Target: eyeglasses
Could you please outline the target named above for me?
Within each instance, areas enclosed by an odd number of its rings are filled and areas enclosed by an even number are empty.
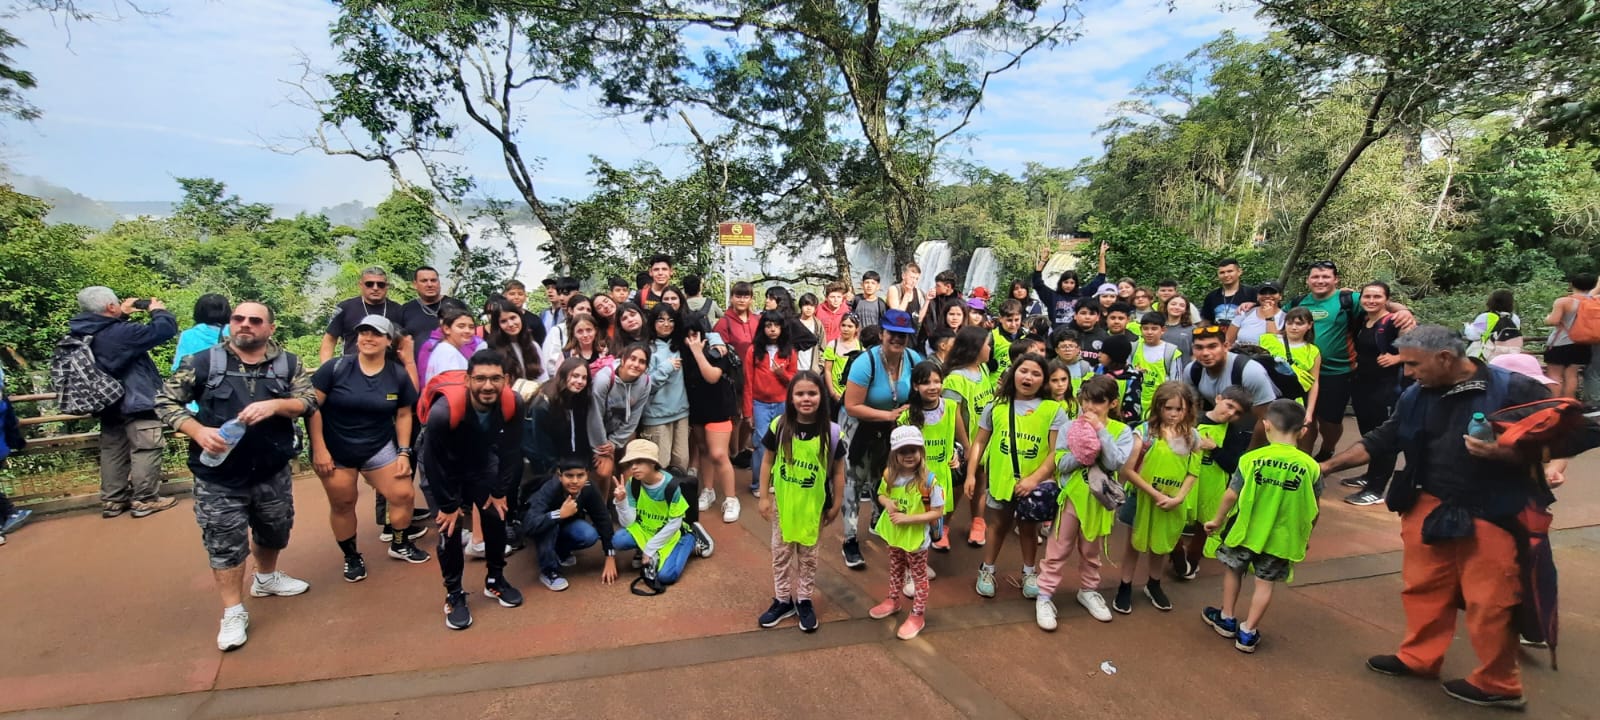
[[[385,281],[364,281],[363,284],[366,288],[370,289],[387,288],[389,284]]]
[[[498,375],[475,375],[469,376],[469,380],[478,384],[497,384],[502,383],[507,379],[503,373]]]
[[[1336,276],[1338,273],[1338,268],[1336,262],[1329,260],[1313,262],[1310,266],[1310,270],[1323,269],[1332,271]]]
[[[676,322],[672,317],[663,315],[657,317],[654,321],[658,324],[665,322],[665,323],[672,324]]]
[[[251,316],[247,316],[235,314],[231,316],[232,323],[245,324],[253,326],[262,326],[266,324],[267,320],[263,317]]]

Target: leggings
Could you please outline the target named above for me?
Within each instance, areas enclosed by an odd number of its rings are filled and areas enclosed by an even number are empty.
[[[1378,428],[1392,415],[1398,395],[1391,378],[1385,377],[1368,382],[1366,378],[1356,378],[1355,391],[1352,396],[1352,404],[1359,430],[1364,435]],[[1364,476],[1367,481],[1366,489],[1382,495],[1385,491],[1395,468],[1397,456],[1391,453],[1374,456],[1370,459]]]
[[[912,613],[919,616],[925,613],[929,593],[928,572],[928,549],[912,552],[891,546],[887,548],[890,562],[889,587],[889,598],[897,603],[908,575],[914,586],[914,595]]]

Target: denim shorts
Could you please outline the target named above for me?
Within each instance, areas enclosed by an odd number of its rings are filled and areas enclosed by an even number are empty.
[[[381,448],[357,468],[360,471],[365,472],[383,468],[395,462],[398,457],[398,448],[394,442],[390,441]],[[335,462],[335,467],[348,469],[348,467]]]

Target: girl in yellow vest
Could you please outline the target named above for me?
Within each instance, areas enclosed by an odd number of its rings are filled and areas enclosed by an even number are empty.
[[[985,409],[993,403],[994,379],[986,368],[992,348],[991,338],[988,331],[980,327],[966,327],[959,332],[945,364],[947,371],[943,375],[944,397],[957,401],[963,425],[971,433]],[[972,518],[967,540],[968,546],[981,547],[987,542],[987,528],[983,517],[982,498],[987,486],[986,478],[981,471],[977,478],[966,478],[976,482],[973,492],[967,493],[969,510]],[[972,450],[970,444],[967,449],[970,459]]]
[[[1182,539],[1171,555],[1174,576],[1182,582],[1197,578],[1205,542],[1202,526],[1204,521],[1214,515],[1227,488],[1229,478],[1237,465],[1238,455],[1244,448],[1224,447],[1228,442],[1233,423],[1247,416],[1253,406],[1251,394],[1242,387],[1230,385],[1218,392],[1213,408],[1199,416],[1196,430],[1202,439],[1200,458],[1195,487],[1191,492],[1194,508]],[[1249,431],[1245,430],[1238,444],[1247,446]]]
[[[812,371],[799,371],[789,383],[783,415],[774,419],[762,441],[766,446],[759,472],[759,511],[771,524],[771,549],[775,596],[771,607],[757,619],[760,627],[773,628],[786,618],[798,615],[801,631],[814,632],[819,625],[812,601],[817,563],[817,542],[821,529],[837,518],[844,500],[845,459],[838,425],[830,421],[832,415],[823,377]]]
[[[855,313],[846,313],[840,320],[839,336],[825,345],[823,352],[824,375],[828,380],[831,406],[837,408],[842,407],[843,395],[845,388],[845,367],[850,357],[863,350],[860,340],[861,321]]]
[[[1111,609],[1123,614],[1132,613],[1132,583],[1141,557],[1148,559],[1148,574],[1143,593],[1158,610],[1169,611],[1173,607],[1161,586],[1162,558],[1177,546],[1194,506],[1192,493],[1201,467],[1201,452],[1207,442],[1197,434],[1196,402],[1188,385],[1180,381],[1168,381],[1157,388],[1148,421],[1138,430],[1139,441],[1135,464],[1122,472],[1130,487],[1127,500],[1119,512],[1119,519],[1131,528],[1121,564],[1121,581]]]
[[[1024,597],[1031,599],[1038,594],[1036,563],[1039,543],[1037,522],[1018,522],[1015,513],[1018,500],[1052,475],[1058,432],[1066,427],[1066,417],[1059,402],[1045,398],[1045,361],[1042,355],[1028,354],[1015,359],[1010,370],[1001,378],[994,403],[982,413],[968,457],[967,480],[964,489],[969,498],[976,494],[976,476],[980,466],[987,470],[990,485],[985,496],[986,546],[975,589],[983,597],[994,597],[995,562],[1014,523],[1019,525]]]
[[[1060,433],[1057,451],[1058,462],[1056,470],[1061,480],[1057,516],[1049,536],[1038,582],[1036,621],[1042,630],[1053,631],[1056,627],[1056,607],[1051,600],[1064,578],[1063,564],[1075,551],[1078,555],[1079,588],[1077,602],[1099,621],[1110,622],[1113,617],[1103,597],[1098,591],[1102,553],[1101,540],[1110,534],[1113,513],[1091,495],[1087,480],[1089,467],[1096,467],[1115,479],[1134,451],[1135,438],[1131,430],[1112,416],[1120,403],[1119,385],[1111,378],[1102,375],[1085,378],[1077,399],[1079,412],[1072,431]],[[1080,424],[1092,430],[1092,439],[1073,438]]]
[[[1263,334],[1260,339],[1260,345],[1275,357],[1287,359],[1307,394],[1303,402],[1308,416],[1314,418],[1319,388],[1318,384],[1321,368],[1321,352],[1315,342],[1314,320],[1310,310],[1302,306],[1289,310],[1285,315],[1285,324],[1281,334]]]
[[[915,586],[912,613],[899,628],[897,635],[902,640],[911,640],[924,628],[928,593],[928,556],[932,538],[931,530],[944,514],[946,502],[944,492],[928,465],[922,431],[915,427],[900,426],[890,434],[891,463],[877,489],[878,502],[885,508],[877,523],[875,532],[887,542],[890,564],[889,591],[886,599],[868,612],[873,619],[886,618],[900,611],[900,596],[903,586],[908,582]]]
[[[1079,412],[1079,407],[1074,395],[1074,381],[1069,366],[1065,363],[1058,359],[1051,359],[1047,365],[1047,386],[1049,390],[1049,397],[1061,404],[1068,420],[1076,419]]]
[[[960,413],[958,401],[943,397],[943,371],[937,362],[926,360],[913,367],[911,383],[919,401],[911,404],[900,419],[900,424],[916,428],[921,432],[927,462],[946,498],[954,497],[953,475],[959,467],[956,447],[966,447],[968,440],[965,422]],[[940,523],[940,531],[931,548],[943,552],[949,552],[949,524],[947,519]],[[948,502],[945,507],[947,515],[954,512]]]

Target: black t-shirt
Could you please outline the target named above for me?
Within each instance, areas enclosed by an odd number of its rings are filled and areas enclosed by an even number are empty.
[[[824,423],[813,423],[811,424],[800,424],[796,426],[795,437],[800,440],[810,440],[818,437],[821,433],[826,431],[827,427]],[[779,432],[768,432],[763,438],[762,442],[765,449],[769,452],[776,452],[779,448]],[[841,459],[847,456],[846,443],[842,433],[830,454],[830,458]]]
[[[690,424],[702,425],[726,421],[736,416],[738,412],[738,399],[734,394],[726,373],[717,383],[707,383],[692,352],[685,351],[682,358],[683,379],[688,399]],[[709,358],[712,348],[707,347],[708,361],[715,365],[716,361]],[[726,353],[732,353],[732,348],[721,350]]]
[[[404,307],[398,303],[387,299],[380,305],[367,305],[361,297],[354,297],[338,303],[326,329],[327,334],[343,341],[342,354],[352,354],[356,352],[355,343],[357,336],[356,327],[367,315],[376,315],[384,317],[393,323],[402,324],[405,316]]]
[[[322,364],[312,376],[312,385],[327,396],[318,411],[322,414],[323,438],[336,464],[345,467],[359,467],[390,442],[396,440],[395,414],[400,407],[413,407],[419,395],[400,363],[391,359],[377,375],[368,376],[363,373],[356,356],[344,356]]]
[[[1238,307],[1243,304],[1257,302],[1257,292],[1255,288],[1241,284],[1237,292],[1225,296],[1222,288],[1218,288],[1210,292],[1205,298],[1201,307],[1201,317],[1209,322],[1214,322],[1220,324],[1231,324],[1238,313]]]
[[[423,344],[428,338],[432,331],[439,328],[438,311],[445,297],[441,296],[440,301],[425,305],[418,298],[403,304],[399,324],[402,332],[413,339],[413,360],[417,360]]]

